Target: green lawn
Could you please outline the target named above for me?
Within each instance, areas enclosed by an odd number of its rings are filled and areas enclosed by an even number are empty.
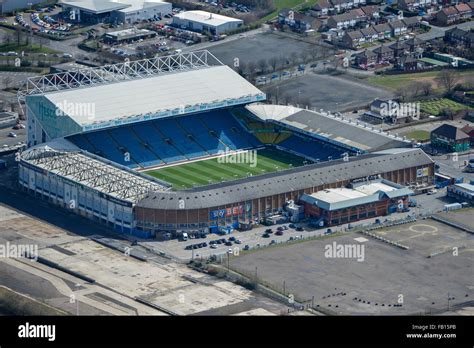
[[[58,53],[58,52],[49,48],[45,46],[41,46],[37,44],[24,45],[22,44],[18,46],[15,41],[15,43],[3,44],[0,45],[0,52],[7,52],[12,51],[16,52],[21,53],[22,51],[30,53],[47,53],[51,54]]]
[[[303,165],[305,159],[285,152],[271,149],[258,150],[256,157],[256,165],[252,166],[248,163],[219,163],[218,158],[211,159],[158,169],[145,172],[147,174],[171,184],[175,190],[188,188],[226,181],[234,180],[252,175],[253,176],[299,166]]]
[[[274,0],[275,8],[275,10],[271,13],[264,17],[259,21],[264,22],[273,18],[277,16],[280,11],[285,8],[289,8],[296,9],[301,6],[313,6],[319,1],[317,0]]]
[[[420,104],[420,110],[433,115],[437,116],[441,114],[443,110],[448,109],[452,111],[452,112],[456,112],[462,110],[468,110],[473,109],[468,106],[446,98],[437,98],[439,99],[434,99],[426,101],[422,101]]]
[[[417,130],[402,134],[404,135],[408,137],[406,138],[413,139],[414,139],[421,142],[430,140],[430,132],[422,130]]]
[[[390,75],[378,75],[370,77],[366,80],[370,83],[374,85],[393,90],[396,90],[407,86],[411,83],[419,81],[425,81],[430,82],[436,84],[435,78],[439,75],[439,71],[429,71],[431,72],[415,73],[408,74]],[[462,81],[466,77],[471,76],[473,72],[472,70],[466,70],[462,71],[458,71],[458,75]]]

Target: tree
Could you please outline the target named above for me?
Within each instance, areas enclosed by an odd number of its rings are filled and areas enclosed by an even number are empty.
[[[275,72],[277,68],[278,62],[278,58],[273,56],[273,57],[270,58],[269,63],[272,69],[272,72]]]
[[[440,72],[436,78],[437,82],[442,86],[445,88],[447,94],[451,93],[454,87],[455,87],[459,80],[459,76],[455,70],[451,69],[445,69]]]
[[[430,82],[420,82],[421,86],[422,92],[424,96],[428,96],[432,94],[433,91],[432,86]]]
[[[264,59],[260,59],[257,64],[258,64],[258,66],[262,74],[265,74],[267,69],[267,61]]]

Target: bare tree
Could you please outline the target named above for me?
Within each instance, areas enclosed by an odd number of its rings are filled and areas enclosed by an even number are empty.
[[[459,80],[459,76],[455,70],[449,69],[445,69],[440,72],[436,78],[439,84],[443,86],[448,94],[451,93],[451,92],[458,82]]]
[[[277,68],[278,64],[278,58],[276,57],[272,57],[269,59],[269,63],[272,69],[272,72],[275,72]]]
[[[432,94],[433,90],[432,85],[430,82],[421,82],[421,86],[422,92],[424,96],[428,96]]]
[[[267,61],[264,59],[260,59],[257,64],[258,64],[259,70],[260,68],[261,73],[265,74],[267,69]]]

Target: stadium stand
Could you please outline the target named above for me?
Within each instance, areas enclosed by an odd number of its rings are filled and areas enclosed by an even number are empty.
[[[227,109],[210,112],[156,120],[118,127],[112,129],[75,135],[68,138],[78,147],[89,152],[106,158],[131,168],[157,166],[170,163],[198,158],[203,158],[218,154],[226,149],[235,150],[254,148],[263,145],[259,140],[247,132]],[[130,156],[130,161],[124,160],[127,152]]]
[[[347,152],[342,149],[322,142],[315,139],[309,138],[293,135],[279,144],[279,146],[290,151],[316,161],[323,161],[333,159],[339,159],[344,152]]]

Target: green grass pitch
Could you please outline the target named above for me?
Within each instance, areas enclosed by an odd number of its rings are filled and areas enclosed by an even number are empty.
[[[303,165],[307,160],[289,153],[273,149],[263,149],[257,151],[257,157],[256,166],[252,167],[247,163],[219,163],[217,158],[205,160],[148,171],[144,173],[159,179],[171,184],[175,190],[183,189],[200,186],[243,178],[251,175],[253,176],[267,173],[299,166]]]

